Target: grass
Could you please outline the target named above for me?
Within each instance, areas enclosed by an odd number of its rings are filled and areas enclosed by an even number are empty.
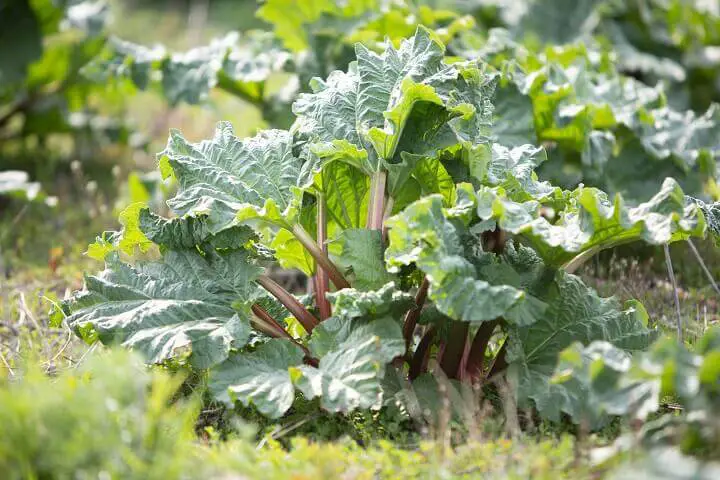
[[[424,441],[415,449],[401,448],[389,441],[381,441],[365,448],[348,439],[331,443],[311,441],[301,437],[294,438],[288,448],[276,441],[253,442],[252,427],[241,423],[232,438],[221,443],[212,432],[199,442],[193,429],[199,406],[196,396],[177,401],[173,395],[182,379],[160,370],[144,368],[138,358],[123,350],[91,352],[83,364],[51,378],[31,360],[26,362],[23,381],[0,376],[0,421],[4,431],[0,438],[0,468],[5,478],[121,478],[136,479],[225,478],[277,479],[474,478],[591,478],[593,469],[588,462],[575,460],[575,443],[571,436],[539,439],[532,437],[490,438],[449,449],[442,442]]]

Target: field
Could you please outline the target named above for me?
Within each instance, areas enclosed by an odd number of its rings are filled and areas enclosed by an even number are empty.
[[[234,478],[720,478],[720,174],[720,9],[706,0],[467,1],[459,0],[167,1],[19,0],[0,5],[0,470],[2,478]]]

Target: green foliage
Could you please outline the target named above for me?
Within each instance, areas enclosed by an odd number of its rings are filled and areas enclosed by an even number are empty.
[[[647,447],[678,447],[683,453],[718,459],[720,454],[720,430],[716,420],[720,405],[718,391],[720,384],[720,372],[718,360],[720,356],[720,335],[717,329],[711,327],[698,342],[694,352],[669,337],[660,341],[647,352],[630,357],[624,352],[605,342],[594,342],[585,347],[576,343],[562,353],[553,382],[558,385],[565,385],[574,392],[578,408],[569,413],[577,421],[606,414],[621,415],[646,420],[648,416],[661,410],[662,399],[670,397],[682,408],[680,414],[665,414],[646,423],[639,434]]]
[[[653,339],[643,307],[635,302],[622,308],[615,299],[602,299],[571,272],[598,251],[635,240],[655,245],[706,235],[714,209],[687,197],[672,178],[647,202],[631,207],[619,193],[612,202],[600,189],[583,187],[568,191],[539,180],[535,170],[545,159],[544,151],[531,145],[508,147],[494,141],[492,96],[496,74],[479,61],[447,62],[439,36],[420,26],[414,36],[377,53],[357,44],[357,62],[312,83],[313,92],[301,94],[293,106],[297,118],[289,130],[267,129],[248,139],[237,139],[228,124],[221,122],[213,139],[192,144],[174,130],[159,160],[161,174],[177,179],[177,194],[167,202],[176,217],[166,219],[134,205],[123,213],[123,231],[106,235],[91,247],[93,254],[105,258],[106,271],[87,278],[85,288],[61,306],[68,325],[88,341],[118,342],[142,352],[149,363],[179,361],[209,372],[209,392],[226,404],[238,401],[273,419],[283,417],[298,401],[314,401],[325,411],[345,413],[396,404],[406,409],[406,380],[424,383],[432,370],[458,382],[478,385],[506,372],[520,405],[533,404],[542,416],[554,420],[581,408],[573,390],[550,381],[559,353],[574,342],[608,341],[626,351],[644,350]],[[314,279],[314,296],[301,301],[262,272],[271,263],[300,268]],[[268,307],[268,293],[287,310]],[[160,261],[137,258],[160,255]]]
[[[216,457],[220,457],[220,464],[229,466],[227,470],[241,472],[249,478],[282,479],[292,475],[301,478],[334,479],[351,473],[352,478],[391,478],[395,479],[436,478],[536,478],[540,479],[563,478],[584,478],[592,473],[590,468],[584,465],[572,464],[573,443],[569,436],[558,440],[545,440],[537,443],[520,440],[515,441],[505,440],[473,442],[453,450],[446,450],[436,444],[428,442],[422,443],[418,450],[403,450],[388,442],[382,442],[369,448],[363,448],[352,442],[339,442],[330,444],[309,442],[305,439],[298,439],[293,442],[289,452],[272,442],[268,448],[252,451],[234,441],[219,448]],[[258,465],[264,465],[261,472],[257,471]]]
[[[187,404],[168,405],[179,384],[165,374],[149,372],[133,354],[118,351],[92,357],[76,370],[66,372],[57,378],[48,377],[31,363],[20,379],[0,377],[0,416],[4,431],[0,438],[0,468],[7,479],[42,478],[91,478],[103,474],[113,478],[153,479],[166,478],[192,478],[209,468],[199,461],[201,451],[194,443],[193,425],[197,409]]]
[[[27,171],[34,179],[43,180],[54,178],[58,164],[72,160],[96,159],[110,145],[129,145],[131,132],[123,122],[118,120],[118,96],[107,88],[85,79],[79,71],[101,51],[105,42],[104,26],[108,15],[108,5],[101,1],[79,1],[19,0],[5,3],[0,7],[0,103],[0,132],[2,168]]]
[[[51,378],[29,364],[21,378],[0,378],[0,416],[4,432],[0,439],[0,469],[8,480],[31,478],[79,478],[186,479],[240,476],[244,478],[281,479],[291,475],[329,480],[352,471],[353,478],[432,478],[461,475],[470,479],[512,475],[537,478],[575,478],[589,476],[590,467],[572,461],[574,445],[571,437],[537,442],[527,439],[472,442],[452,450],[434,442],[423,442],[418,449],[404,449],[386,441],[374,442],[366,448],[346,439],[334,443],[314,442],[302,437],[291,440],[288,447],[268,437],[260,445],[251,441],[248,429],[242,425],[234,437],[221,443],[217,442],[217,432],[210,429],[202,433],[205,441],[199,442],[193,429],[199,402],[173,400],[179,382],[158,369],[149,371],[134,355],[119,350],[90,356],[80,367]]]
[[[376,170],[377,161],[363,156],[368,143],[388,149],[378,154],[389,160],[398,139],[382,132],[383,117],[365,118],[359,127],[373,132],[343,132],[343,118],[359,107],[363,116],[373,109],[380,114],[388,105],[368,105],[367,100],[383,103],[394,74],[381,75],[371,59],[385,48],[384,39],[397,46],[421,24],[433,31],[436,39],[448,44],[447,53],[431,49],[420,53],[421,43],[399,55],[406,68],[414,66],[401,56],[419,59],[425,55],[483,62],[491,73],[485,83],[497,83],[494,127],[481,132],[508,147],[543,143],[552,156],[539,170],[540,176],[569,189],[583,183],[634,201],[646,201],[658,190],[666,177],[674,177],[687,193],[707,199],[715,193],[717,152],[715,140],[720,134],[716,92],[708,95],[706,84],[718,84],[714,32],[720,24],[720,13],[693,2],[630,2],[626,6],[604,1],[560,2],[500,2],[490,16],[482,7],[475,11],[475,19],[436,7],[436,2],[384,2],[361,0],[341,3],[319,0],[297,7],[284,0],[270,0],[262,5],[256,15],[271,24],[275,33],[230,34],[207,45],[182,53],[170,53],[162,46],[148,48],[115,38],[85,71],[88,76],[106,84],[111,78],[143,89],[156,85],[171,103],[204,101],[212,88],[218,87],[256,106],[270,126],[286,128],[294,121],[289,108],[295,100],[296,127],[314,130],[314,135],[324,135],[315,125],[318,121],[333,122],[329,145],[317,146],[325,159],[353,156],[346,148],[359,148],[354,164]],[[421,101],[427,111],[415,115],[435,119],[441,100],[426,97],[427,89],[409,85],[402,105],[396,98],[388,114],[398,129],[405,128],[405,107]],[[320,117],[322,99],[332,100],[339,90],[352,87],[356,76],[362,84],[356,106],[353,99]],[[657,81],[683,82],[690,77],[698,83],[689,94],[705,98],[681,102],[677,84],[664,91]],[[399,179],[390,179],[392,191],[402,186],[407,170],[398,166]],[[416,152],[408,150],[404,159],[396,158],[394,163],[417,162]],[[411,187],[424,189],[422,173],[419,169]],[[456,101],[474,104],[467,93],[453,94]],[[465,78],[480,98],[488,92]],[[403,66],[385,58],[387,72]],[[443,1],[455,9],[467,9],[467,5]],[[275,85],[280,78],[286,84],[279,90]],[[358,70],[348,69],[357,57]],[[450,108],[443,115],[461,115]],[[368,136],[363,146],[356,135]],[[347,75],[331,74],[334,70],[348,71]],[[438,126],[420,125],[414,128],[432,129]],[[303,95],[309,85],[315,94]],[[418,71],[416,81],[428,76]],[[432,71],[434,62],[422,63]],[[433,88],[443,79],[435,76]],[[365,45],[356,52],[355,42]]]

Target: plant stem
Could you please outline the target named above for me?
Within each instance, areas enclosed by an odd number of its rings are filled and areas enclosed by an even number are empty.
[[[508,366],[506,358],[507,344],[507,339],[503,344],[495,358],[494,361],[486,378],[490,379],[495,376],[504,371]]]
[[[253,323],[261,332],[273,337],[280,338],[293,338],[268,312],[258,304],[252,304],[251,309],[256,318],[252,319]]]
[[[316,263],[315,284],[315,292],[316,302],[320,315],[320,321],[325,320],[331,316],[331,307],[325,295],[329,290],[329,277],[327,271],[320,265]],[[323,193],[317,194],[317,242],[326,257],[327,257],[328,251],[326,242],[327,238],[326,206]]]
[[[720,294],[720,288],[714,279],[712,274],[709,270],[691,239],[689,237],[687,241],[697,260],[706,276],[707,277],[716,293]]]
[[[382,231],[385,209],[385,189],[387,176],[387,172],[383,170],[372,173],[370,189],[371,187],[367,227],[369,229]]]
[[[387,241],[388,230],[386,224],[386,220],[390,217],[394,204],[394,197],[388,196],[385,207],[383,215],[382,238],[384,245]]]
[[[677,318],[677,337],[678,343],[682,345],[684,342],[683,338],[682,317],[678,289],[670,255],[668,243],[664,244],[664,254],[669,278],[673,288],[674,300]]]
[[[308,348],[303,345],[290,335],[267,311],[257,304],[252,304],[251,309],[257,320],[253,322],[257,329],[270,336],[276,338],[283,338],[288,339],[303,350],[307,357],[312,357],[311,353]]]
[[[460,367],[465,350],[469,331],[469,323],[465,322],[455,321],[450,327],[448,338],[440,366],[445,374],[450,378],[457,379],[460,375]]]
[[[266,275],[260,275],[256,281],[289,310],[292,315],[298,320],[309,334],[319,322],[295,297]]]
[[[314,259],[327,273],[330,279],[337,289],[349,288],[350,285],[338,268],[332,263],[326,254],[306,230],[299,224],[294,224],[292,232],[298,240],[304,246]]]
[[[597,246],[589,249],[581,253],[572,259],[563,266],[563,269],[568,273],[573,273],[587,261],[600,251],[600,248]]]
[[[465,367],[466,376],[473,383],[477,382],[481,377],[485,355],[489,341],[496,326],[499,322],[496,320],[482,323],[480,327],[476,333],[472,343],[470,349]]]
[[[406,349],[409,349],[413,334],[426,299],[429,286],[429,282],[425,276],[415,296],[415,306],[408,311],[405,317],[403,325],[403,333],[406,343]]]
[[[422,373],[423,373],[427,365],[431,346],[435,336],[436,332],[435,326],[431,326],[425,333],[420,342],[412,358],[410,363],[408,377],[411,381],[418,377]]]

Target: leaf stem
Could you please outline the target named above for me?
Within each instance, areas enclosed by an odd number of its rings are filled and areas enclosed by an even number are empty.
[[[320,321],[325,320],[331,316],[331,307],[325,295],[329,290],[329,277],[327,271],[320,265],[316,263],[315,284],[315,292],[316,302],[320,315]],[[327,224],[325,199],[323,193],[318,193],[317,198],[317,243],[327,258],[328,252],[326,241],[327,239]]]
[[[462,358],[466,348],[469,330],[469,323],[465,322],[455,321],[450,327],[448,338],[440,366],[445,374],[450,378],[457,379],[460,377],[460,367],[462,362]]]
[[[475,335],[472,343],[470,349],[465,367],[466,377],[473,383],[477,382],[481,376],[486,352],[489,341],[496,326],[499,322],[497,320],[482,323]]]
[[[384,221],[385,205],[385,191],[387,176],[387,172],[383,170],[374,172],[371,178],[371,185],[370,200],[368,216],[367,228],[373,230],[378,230],[382,231]]]
[[[292,229],[292,232],[298,240],[307,250],[317,263],[320,266],[326,271],[330,279],[337,289],[349,288],[350,285],[338,268],[332,262],[324,251],[306,230],[299,224],[295,224]]]
[[[567,273],[573,273],[587,261],[591,258],[597,253],[601,250],[599,246],[595,246],[579,254],[562,266]]]
[[[507,346],[508,343],[506,339],[495,358],[494,361],[486,378],[490,379],[504,371],[508,366],[506,358]]]
[[[669,278],[673,288],[674,302],[677,318],[677,340],[680,345],[683,345],[683,334],[682,317],[679,297],[677,284],[673,268],[668,244],[667,243],[663,245],[665,259]]]
[[[263,333],[275,338],[284,338],[289,340],[302,349],[307,356],[312,356],[308,348],[303,345],[293,337],[263,308],[257,304],[252,304],[251,309],[256,318],[253,321],[254,326]]]
[[[318,319],[313,316],[295,297],[266,275],[260,275],[256,281],[289,310],[292,315],[299,321],[309,334],[319,323]]]
[[[420,374],[424,372],[428,362],[428,358],[430,351],[436,332],[435,326],[431,326],[425,333],[420,342],[412,358],[410,363],[408,377],[411,381],[417,378]]]
[[[415,306],[410,309],[406,314],[403,325],[403,333],[406,343],[406,349],[409,349],[413,334],[426,299],[429,286],[429,282],[426,276],[417,291],[415,297]]]

